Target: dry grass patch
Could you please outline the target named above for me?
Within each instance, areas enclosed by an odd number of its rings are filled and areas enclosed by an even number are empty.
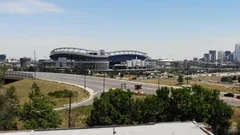
[[[72,100],[74,102],[79,102],[84,100],[88,98],[89,97],[89,93],[85,90],[73,85],[69,85],[67,84],[54,82],[50,81],[41,80],[35,79],[37,80],[27,79],[23,79],[25,80],[18,81],[4,86],[4,89],[6,89],[13,85],[16,89],[17,95],[18,96],[20,101],[20,105],[22,105],[29,100],[28,96],[30,91],[31,91],[31,87],[34,81],[39,86],[42,93],[47,96],[50,100],[55,102],[56,103],[55,107],[60,107],[66,104],[68,104],[69,100],[68,98],[57,98],[49,97],[47,94],[50,92],[52,92],[66,89],[76,91],[78,92],[78,96],[77,97],[73,97]]]
[[[205,77],[198,77],[188,81],[190,85],[199,85],[205,88],[213,90],[214,89],[216,89],[222,92],[229,92],[236,93],[240,93],[240,89],[239,87],[227,85],[214,83],[209,83],[205,81],[210,81],[212,79],[214,81],[220,81],[221,77],[218,76],[214,77],[207,76]],[[175,86],[179,86],[179,83],[177,82],[177,78],[161,78],[160,80],[160,84],[162,85]],[[156,84],[158,84],[158,79],[150,79],[146,80],[140,80],[140,82]],[[187,83],[186,80],[184,81],[185,85]],[[200,78],[203,81],[199,81]]]
[[[199,79],[203,81],[209,81],[220,82],[221,78],[221,76],[202,76],[194,78],[193,77],[193,81],[198,81]]]
[[[146,98],[148,96],[145,94],[133,94],[132,97],[133,100],[142,99]]]
[[[180,85],[179,84],[177,80],[177,78],[161,78],[160,81],[161,86],[162,85],[176,86]],[[140,82],[149,83],[158,84],[158,79],[150,79],[146,80],[140,80]]]
[[[86,127],[86,122],[88,117],[90,116],[91,112],[91,111],[93,107],[92,105],[88,106],[85,106],[77,108],[72,110],[71,116],[73,121],[74,121],[76,122],[72,122],[73,127],[82,128]],[[66,111],[60,111],[60,116],[62,119],[62,123],[60,127],[61,128],[68,128],[68,110],[64,110]]]
[[[197,82],[191,81],[190,84],[193,85],[199,85],[207,89],[213,90],[214,89],[218,90],[222,92],[226,92],[239,93],[240,88],[235,86],[230,86],[218,84],[209,83],[201,82]]]
[[[236,107],[232,106],[233,111],[234,109],[234,114],[231,120],[232,124],[231,128],[234,129],[238,128],[237,127],[238,121],[240,121],[240,107]]]

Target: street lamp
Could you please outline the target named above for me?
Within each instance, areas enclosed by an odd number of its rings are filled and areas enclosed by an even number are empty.
[[[103,85],[103,92],[105,92],[105,80],[106,76],[105,78],[105,72],[104,72]]]
[[[36,68],[37,70],[36,65],[36,51],[34,49],[34,79],[36,79]]]
[[[86,73],[84,76],[84,89],[86,89]]]
[[[158,89],[160,89],[160,74],[158,72]]]
[[[90,73],[90,70],[88,68],[87,71],[85,70],[85,72],[84,72],[84,89],[86,89],[86,85],[88,85],[86,84],[87,83],[87,74],[89,74]],[[87,72],[88,71],[88,72]]]
[[[187,86],[188,84],[188,80],[189,80],[188,76],[189,72],[188,69],[189,71],[188,64],[187,62],[187,80],[186,78],[187,82]]]
[[[73,95],[73,94],[72,90],[69,90],[69,113],[68,124],[68,128],[71,128],[71,99]]]

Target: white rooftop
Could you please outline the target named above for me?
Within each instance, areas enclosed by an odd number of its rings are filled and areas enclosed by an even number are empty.
[[[115,127],[116,134],[114,135],[153,135],[157,134],[166,135],[212,135],[214,134],[209,134],[205,132],[201,129],[199,125],[195,124],[192,122],[181,122],[177,123],[175,122],[173,123],[163,123],[151,125],[134,126],[120,127]],[[25,132],[0,133],[0,134],[7,135],[113,135],[113,127],[108,127],[104,128],[98,128],[80,129],[76,129],[56,130],[43,131]]]

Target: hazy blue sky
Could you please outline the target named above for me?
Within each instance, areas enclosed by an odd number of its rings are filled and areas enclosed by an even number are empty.
[[[180,59],[196,57],[202,57],[203,53],[208,52],[209,49],[226,50],[233,50],[236,43],[240,42],[240,0],[0,0],[0,53],[4,53],[11,57],[32,57],[34,49],[36,50],[38,58],[48,57],[51,50],[57,47],[75,47],[98,50],[103,48],[107,51],[131,49],[147,52],[153,58],[167,58]]]

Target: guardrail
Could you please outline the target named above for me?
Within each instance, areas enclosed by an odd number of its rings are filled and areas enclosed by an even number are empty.
[[[17,72],[6,72],[5,75],[6,79],[7,77],[20,78],[33,78],[34,77],[33,73],[29,73]]]

